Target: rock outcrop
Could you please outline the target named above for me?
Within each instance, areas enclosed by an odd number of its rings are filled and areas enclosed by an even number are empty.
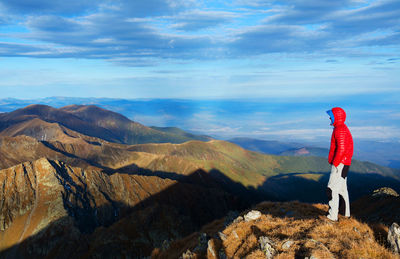
[[[399,197],[398,193],[394,190],[391,188],[387,187],[383,187],[378,189],[377,189],[373,191],[372,196],[375,197],[388,196]]]
[[[393,223],[390,227],[388,232],[388,236],[387,238],[391,248],[395,253],[400,254],[400,227],[397,223]]]
[[[367,195],[353,202],[351,205],[352,214],[365,221],[370,223],[379,224],[383,224],[387,235],[387,228],[394,222],[400,222],[400,198],[395,190],[387,187],[383,187],[374,191],[369,195]]]
[[[260,218],[261,216],[261,212],[254,210],[251,211],[244,215],[244,220],[247,222],[254,220],[256,220]]]

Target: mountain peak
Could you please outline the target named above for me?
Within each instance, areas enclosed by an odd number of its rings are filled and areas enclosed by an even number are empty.
[[[48,105],[40,104],[31,104],[29,105],[28,105],[25,107],[20,109],[26,110],[33,109],[54,109],[54,108]]]
[[[84,106],[86,105],[82,105],[72,104],[73,105],[68,105],[60,108],[60,109],[67,110],[74,110],[78,109],[83,106]]]
[[[112,111],[106,110],[98,106],[92,104],[88,105],[80,105],[74,104],[72,105],[65,106],[60,108],[60,110],[70,111],[70,112],[74,111],[78,111],[93,110],[106,112],[110,112]]]
[[[70,105],[61,108],[58,110],[64,111],[79,117],[88,121],[103,121],[103,122],[112,120],[121,123],[134,123],[126,117],[118,113],[108,110],[105,109],[95,105]]]
[[[17,110],[13,112],[10,113],[14,115],[12,116],[17,116],[21,114],[30,115],[39,115],[43,114],[47,112],[51,112],[56,110],[56,109],[50,106],[41,104],[32,104]]]

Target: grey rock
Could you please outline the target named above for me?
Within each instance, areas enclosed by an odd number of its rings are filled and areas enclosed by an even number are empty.
[[[208,248],[207,248],[210,253],[211,253],[213,257],[216,257],[216,252],[215,254],[214,248],[212,244],[212,240],[209,240],[208,243]]]
[[[400,254],[400,226],[395,222],[394,222],[389,229],[388,234],[387,240],[391,247],[391,248],[395,253]]]
[[[194,258],[194,255],[189,249],[178,258],[180,259],[190,259]]]
[[[247,222],[254,220],[255,220],[261,217],[261,212],[256,210],[253,210],[249,212],[244,216],[244,220]]]
[[[271,259],[275,256],[276,252],[275,248],[274,247],[274,242],[267,237],[265,236],[261,236],[258,241],[259,242],[261,251],[265,254],[267,259]]]
[[[390,196],[399,197],[399,195],[396,191],[391,188],[387,187],[384,187],[374,190],[372,195],[373,197]]]
[[[286,241],[282,246],[282,249],[287,250],[294,244],[294,241],[290,240]]]
[[[236,231],[234,229],[232,232],[235,238],[239,239],[239,237]]]
[[[224,233],[220,232],[218,232],[218,235],[221,240],[224,241],[228,238],[227,237]]]
[[[239,216],[232,222],[234,223],[238,223],[244,221],[244,220],[243,216]]]

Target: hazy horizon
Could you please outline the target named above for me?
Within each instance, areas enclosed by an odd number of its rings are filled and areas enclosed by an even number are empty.
[[[46,104],[57,108],[73,104],[93,104],[122,114],[130,119],[148,126],[177,127],[196,133],[206,134],[223,139],[238,137],[250,137],[268,140],[293,141],[300,141],[310,143],[325,143],[329,142],[332,129],[328,115],[324,112],[332,107],[330,103],[278,101],[272,102],[262,99],[214,99],[210,100],[170,99],[130,99],[53,97],[47,98],[26,100],[16,99],[0,99],[0,112],[7,112],[33,104]],[[372,111],[366,111],[362,102],[356,102],[346,106],[346,99],[344,103],[336,102],[337,106],[343,107],[347,113],[347,123],[356,139],[364,140],[400,142],[398,120],[390,120],[394,114],[389,109],[395,109],[396,105],[386,103],[385,106],[381,103],[369,104]],[[382,113],[373,112],[380,109]],[[370,120],[376,122],[367,124]]]

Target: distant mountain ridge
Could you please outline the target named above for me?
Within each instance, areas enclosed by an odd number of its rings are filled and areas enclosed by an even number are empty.
[[[278,141],[264,140],[250,138],[240,137],[242,138],[237,138],[229,139],[228,141],[236,144],[246,149],[266,154],[269,154],[278,155],[285,151],[293,149],[302,148],[302,144],[296,143],[287,143]]]
[[[243,138],[235,138],[228,140],[228,141],[236,144],[246,149],[266,154],[270,154],[286,156],[314,156],[327,157],[330,149],[310,146],[304,146],[304,144],[297,143],[276,141],[264,140],[249,138]]]
[[[195,139],[205,140],[210,138],[189,134],[183,134],[182,131],[178,134],[171,132],[166,132],[151,128],[132,121],[124,116],[114,112],[103,109],[93,105],[86,106],[84,105],[71,105],[57,109],[46,105],[31,105],[8,113],[4,113],[0,115],[0,135],[15,136],[22,134],[38,138],[41,133],[43,138],[48,132],[51,136],[54,131],[47,132],[49,122],[59,124],[59,128],[65,127],[81,134],[102,139],[111,142],[125,144],[154,143],[164,143],[168,142],[175,143],[180,143]],[[39,125],[33,130],[28,131],[23,129],[28,128],[33,129],[28,124],[32,123],[32,120],[36,120],[36,124],[40,124],[41,120],[43,125]]]
[[[229,141],[249,150],[250,150],[266,154],[270,154],[286,156],[314,156],[327,157],[329,150],[329,142],[325,144],[328,148],[323,148],[321,143],[309,145],[298,143],[266,140],[250,138],[234,138],[227,141]],[[354,146],[355,150],[353,158],[359,160],[373,162],[373,163],[397,169],[400,169],[400,161],[397,156],[400,152],[400,147],[399,143],[386,143],[370,141],[356,141]]]
[[[298,139],[289,141],[279,135],[279,126],[272,127],[277,135],[252,137],[251,132],[259,130],[257,123],[253,123],[250,130],[246,125],[239,124],[254,115],[254,121],[257,121],[257,112],[271,110],[277,116],[283,116],[280,120],[287,120],[288,111],[280,112],[281,104],[262,100],[226,100],[222,99],[212,100],[168,99],[130,99],[96,98],[52,97],[38,99],[26,100],[9,98],[0,100],[0,112],[10,112],[33,103],[38,103],[58,108],[73,104],[86,105],[95,105],[121,114],[135,121],[147,126],[153,125],[162,127],[172,126],[181,128],[196,134],[206,134],[216,139],[229,139],[238,135],[265,141],[269,139],[279,141],[285,144],[295,142],[300,143],[300,146],[290,147],[280,151],[282,152],[292,149],[304,147],[314,147],[329,148],[329,136],[319,137],[314,141],[302,140]],[[356,159],[394,168],[400,169],[400,161],[398,157],[400,150],[400,143],[398,139],[374,140],[355,138],[355,155]],[[296,111],[297,103],[288,103],[284,106],[292,113]],[[252,148],[244,145],[245,149],[271,154],[279,154]],[[319,110],[321,106],[316,106],[306,112],[313,112]],[[299,127],[295,125],[290,126],[286,125],[283,129],[287,129]],[[239,133],[232,135],[232,130],[240,128]],[[224,127],[228,131],[223,131]],[[205,114],[207,117],[202,118]]]
[[[285,156],[312,156],[327,157],[329,153],[329,149],[324,148],[312,147],[302,147],[300,148],[292,149],[284,151],[285,152],[280,153],[280,155]]]

